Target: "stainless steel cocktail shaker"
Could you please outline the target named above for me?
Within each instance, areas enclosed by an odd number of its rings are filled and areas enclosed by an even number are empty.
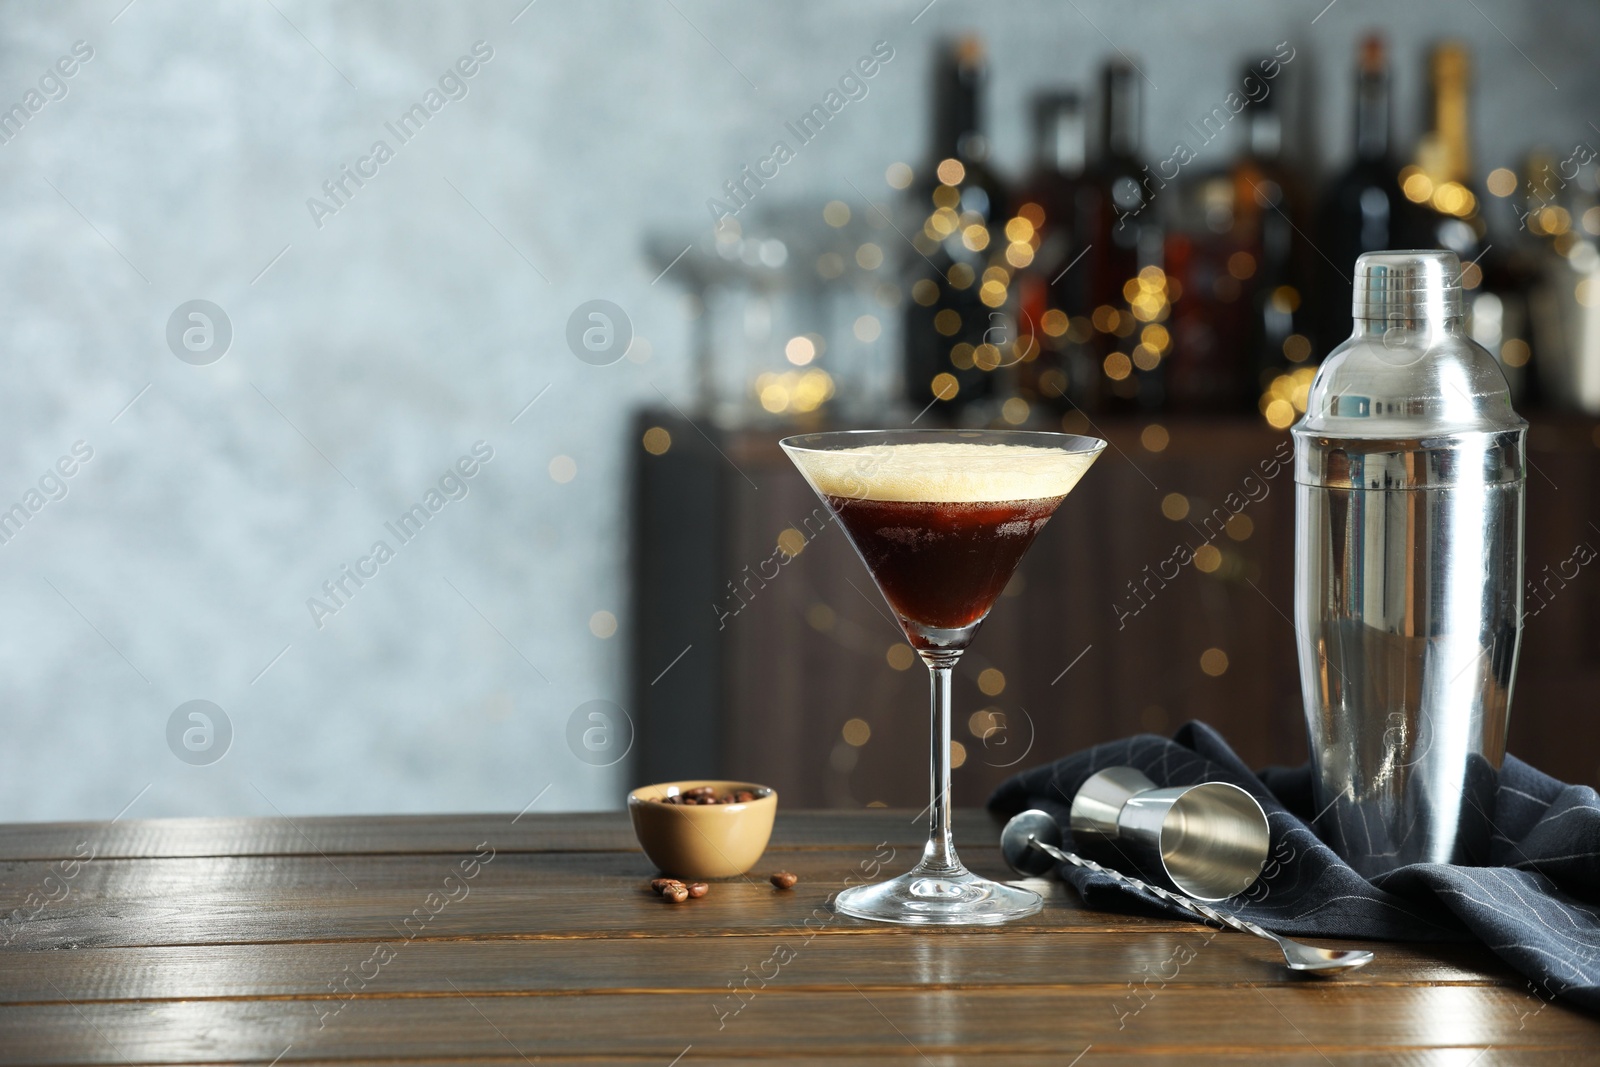
[[[1310,391],[1305,418],[1294,429],[1297,498],[1295,623],[1320,835],[1361,873],[1371,876],[1406,864],[1483,862],[1498,770],[1502,760],[1521,631],[1526,422],[1513,412],[1506,380],[1494,357],[1464,334],[1459,260],[1445,251],[1396,251],[1362,255],[1355,268],[1354,334],[1326,358]]]

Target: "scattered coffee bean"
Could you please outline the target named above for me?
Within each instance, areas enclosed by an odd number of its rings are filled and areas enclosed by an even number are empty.
[[[652,880],[650,884],[652,889],[659,895],[663,894],[668,887],[672,885],[681,884],[680,880],[666,877],[660,877]]]
[[[770,877],[769,880],[776,888],[785,890],[793,888],[798,883],[798,878],[795,874],[786,871],[774,872]]]
[[[695,882],[687,885],[687,889],[688,895],[692,898],[700,898],[706,896],[709,891],[709,885],[702,882]]]
[[[662,892],[663,897],[674,903],[682,903],[688,899],[690,895],[688,887],[679,882],[674,882],[664,888]]]

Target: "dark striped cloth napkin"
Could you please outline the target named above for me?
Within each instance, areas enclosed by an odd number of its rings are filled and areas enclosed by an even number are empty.
[[[1054,814],[1069,842],[1068,819],[1071,799],[1088,776],[1108,766],[1131,765],[1163,787],[1217,780],[1233,783],[1253,793],[1268,814],[1273,848],[1261,879],[1248,891],[1222,905],[1228,911],[1284,934],[1417,941],[1480,941],[1527,977],[1534,994],[1600,1013],[1600,799],[1592,788],[1563,784],[1509,755],[1504,762],[1498,790],[1490,867],[1414,864],[1367,881],[1346,864],[1308,828],[1312,812],[1310,768],[1269,768],[1258,775],[1245,766],[1214,729],[1191,721],[1170,740],[1149,734],[1105,744],[1018,774],[1001,785],[989,800],[990,810],[1005,816],[1034,807]],[[1158,899],[1086,870],[1063,864],[1060,872],[1091,907],[1113,910],[1133,908],[1185,920],[1192,917]]]

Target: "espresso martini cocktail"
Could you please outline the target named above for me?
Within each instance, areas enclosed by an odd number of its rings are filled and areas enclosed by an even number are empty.
[[[1028,890],[990,881],[965,870],[955,852],[949,824],[950,673],[1034,539],[1104,447],[1103,440],[1069,435],[1015,431],[858,431],[788,437],[781,445],[839,521],[932,676],[932,716],[930,838],[920,865],[899,879],[847,889],[834,900],[837,910],[857,917],[918,924],[998,923],[1039,910],[1040,897]]]
[[[839,520],[919,652],[951,645],[932,636],[948,634],[952,641],[983,620],[1033,540],[1097,454],[1020,445],[919,441],[792,454],[805,476]]]

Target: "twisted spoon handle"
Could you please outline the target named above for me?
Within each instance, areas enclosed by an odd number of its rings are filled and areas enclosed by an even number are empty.
[[[1039,841],[1035,838],[1031,843],[1055,859],[1103,874],[1122,884],[1148,892],[1203,919],[1231,929],[1281,943],[1278,937],[1256,924],[1216,910],[1206,905],[1106,867],[1086,858]]]

